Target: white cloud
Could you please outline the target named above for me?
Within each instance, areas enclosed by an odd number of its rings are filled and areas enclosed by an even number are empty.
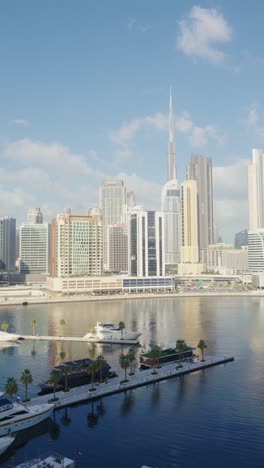
[[[190,144],[194,147],[203,147],[207,145],[209,140],[211,139],[215,141],[221,145],[224,141],[224,137],[215,126],[211,125],[207,125],[204,127],[200,127],[194,126],[189,137]]]
[[[242,158],[235,158],[229,165],[221,166],[213,166],[213,173],[214,205],[214,216],[216,225],[218,225],[220,229],[220,235],[223,231],[231,243],[233,241],[234,233],[241,229],[246,228],[248,223],[248,212],[247,189],[247,169],[249,160]]]
[[[256,126],[259,120],[259,117],[257,109],[255,105],[253,105],[249,108],[247,118],[246,120],[248,125],[251,126]]]
[[[151,29],[152,27],[151,25],[147,23],[143,24],[139,23],[136,19],[132,18],[129,21],[127,26],[130,31],[134,31],[142,33],[145,33]]]
[[[11,120],[7,123],[10,125],[12,125],[23,126],[23,127],[31,125],[29,124],[31,123],[27,120],[22,118],[19,118]]]
[[[190,115],[188,112],[184,111],[181,115],[177,116],[176,117],[175,122],[175,126],[178,131],[182,133],[186,133],[190,131],[193,126],[193,123]]]
[[[186,19],[179,22],[179,27],[180,31],[177,40],[177,48],[187,55],[206,59],[214,63],[218,63],[224,59],[225,55],[216,45],[229,42],[232,38],[232,30],[223,15],[215,9],[209,9],[198,6],[193,6]]]
[[[111,138],[113,143],[118,144],[124,144],[132,140],[136,135],[140,131],[149,127],[154,128],[158,130],[163,130],[168,128],[168,116],[159,112],[143,117],[134,119],[129,122],[124,122],[119,129],[111,133]]]

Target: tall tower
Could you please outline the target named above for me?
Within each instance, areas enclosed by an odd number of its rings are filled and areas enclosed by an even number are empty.
[[[169,131],[168,152],[168,181],[176,179],[177,176],[176,171],[176,152],[175,148],[174,127],[174,119],[172,103],[172,97],[171,88],[170,90],[170,103],[169,124]]]
[[[258,149],[252,149],[252,162],[248,168],[248,199],[249,221],[249,230],[253,230],[261,228],[264,228],[264,150]]]
[[[187,174],[188,180],[197,180],[198,214],[198,242],[200,253],[201,249],[208,248],[208,245],[213,244],[214,240],[213,217],[213,195],[212,172],[212,163],[211,159],[203,156],[194,154],[188,167]]]

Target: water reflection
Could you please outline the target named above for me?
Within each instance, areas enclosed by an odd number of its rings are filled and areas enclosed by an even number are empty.
[[[128,391],[124,392],[124,397],[122,401],[120,409],[123,416],[130,412],[133,408],[135,403],[135,394],[132,389],[131,391]]]

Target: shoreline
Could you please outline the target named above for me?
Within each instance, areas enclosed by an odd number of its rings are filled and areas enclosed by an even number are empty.
[[[82,296],[58,297],[54,298],[40,297],[36,298],[30,297],[25,297],[14,300],[14,298],[0,302],[0,307],[23,305],[23,301],[29,303],[23,307],[34,305],[49,304],[85,302],[115,301],[132,300],[157,299],[183,298],[198,297],[206,298],[217,297],[249,297],[253,298],[260,297],[264,297],[264,292],[251,291],[245,292],[220,292],[204,293],[199,292],[173,293],[154,293],[136,294],[89,296]]]

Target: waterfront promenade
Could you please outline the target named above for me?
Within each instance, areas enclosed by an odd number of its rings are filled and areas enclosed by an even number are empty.
[[[94,386],[95,390],[90,392],[91,384],[73,388],[66,392],[60,391],[55,393],[58,399],[55,403],[55,409],[70,406],[81,402],[93,400],[140,387],[157,383],[171,378],[178,377],[211,367],[234,361],[234,357],[218,356],[207,356],[205,361],[186,362],[182,363],[182,367],[178,369],[176,368],[177,364],[176,362],[165,364],[158,368],[156,374],[153,374],[153,369],[148,369],[143,371],[137,370],[133,376],[128,375],[128,380],[126,383],[122,383],[124,377],[124,373],[120,376],[108,380],[108,383],[95,383]],[[27,406],[46,403],[53,398],[53,394],[48,394],[31,399],[31,401],[27,403]]]
[[[139,339],[134,340],[120,339],[99,339],[95,337],[76,337],[72,336],[68,337],[63,336],[37,335],[27,335],[17,334],[17,339],[21,338],[27,341],[52,341],[75,342],[79,342],[105,344],[131,345],[139,345]]]

